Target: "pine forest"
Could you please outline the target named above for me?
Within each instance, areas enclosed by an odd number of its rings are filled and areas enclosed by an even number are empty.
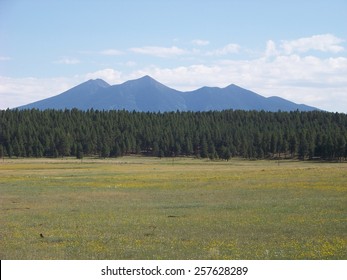
[[[331,160],[342,161],[347,159],[347,114],[333,113],[320,111],[304,112],[297,111],[289,112],[243,111],[176,112],[162,113],[115,111],[103,111],[93,110],[81,111],[76,109],[68,110],[8,110],[0,110],[0,157],[65,157],[70,156],[80,158],[87,156],[108,157],[117,157],[131,154],[161,157],[192,156],[193,157],[228,160],[232,157],[240,157],[250,159],[274,159],[295,158],[303,160]]]

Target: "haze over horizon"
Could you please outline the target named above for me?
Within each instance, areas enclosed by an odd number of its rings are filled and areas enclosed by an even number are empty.
[[[170,87],[179,90],[194,90],[204,86],[224,87],[232,83],[266,96],[278,96],[300,104],[305,104],[329,111],[347,113],[347,2],[342,0],[322,1],[255,1],[251,0],[241,1],[182,1],[141,1],[137,0],[123,1],[55,1],[44,1],[0,0],[0,109],[16,107],[56,95],[89,79],[100,78],[112,85],[148,75]]]

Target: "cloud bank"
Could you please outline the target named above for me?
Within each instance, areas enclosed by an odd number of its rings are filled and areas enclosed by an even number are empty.
[[[75,85],[89,79],[101,78],[111,84],[116,84],[145,75],[149,75],[168,86],[181,90],[191,90],[204,86],[215,86],[224,87],[232,83],[236,84],[266,96],[279,96],[298,103],[303,103],[331,111],[347,112],[347,59],[344,44],[345,40],[330,34],[324,34],[283,41],[267,40],[262,51],[254,51],[251,56],[247,56],[247,49],[235,43],[231,43],[216,49],[206,49],[211,43],[206,40],[193,40],[189,43],[201,48],[191,50],[174,46],[170,47],[150,46],[131,48],[125,51],[116,49],[107,49],[101,52],[100,55],[126,56],[126,52],[142,56],[151,56],[170,61],[177,61],[177,58],[183,58],[187,60],[179,60],[178,65],[165,67],[161,64],[140,65],[133,56],[117,66],[97,69],[93,71],[71,77],[45,79],[31,78],[20,78],[0,77],[0,99],[10,107],[18,106],[57,94]],[[72,59],[62,58],[61,62],[67,65],[80,62]],[[132,67],[126,66],[130,60]],[[5,109],[4,105],[0,104],[0,108]]]
[[[324,52],[329,52],[336,53],[340,52],[344,50],[344,49],[340,44],[345,41],[331,34],[324,34],[322,35],[316,35],[309,37],[301,38],[296,40],[288,41],[284,41],[281,43],[281,47],[286,54],[298,53],[302,53],[307,52],[311,50],[316,50]]]

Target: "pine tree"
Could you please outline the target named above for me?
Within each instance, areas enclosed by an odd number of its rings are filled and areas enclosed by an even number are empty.
[[[342,161],[343,156],[344,157],[346,149],[346,139],[343,134],[339,135],[338,139],[337,140],[337,149],[336,153],[339,160]]]
[[[15,138],[13,144],[13,155],[18,158],[21,154],[21,148],[17,138]]]
[[[159,145],[157,141],[156,140],[153,144],[153,150],[152,152],[153,156],[159,157],[160,155],[160,150]]]
[[[224,146],[222,146],[221,151],[219,157],[225,160],[229,161],[231,157],[231,153],[229,149],[230,148],[228,148]]]
[[[107,143],[105,143],[102,145],[101,152],[101,157],[105,158],[110,156],[110,149]]]
[[[207,141],[205,136],[204,135],[201,141],[201,152],[200,154],[202,158],[207,158],[209,154],[208,151],[208,146]]]
[[[120,147],[117,141],[116,141],[110,154],[111,156],[116,157],[120,157],[122,154],[121,148]]]
[[[4,159],[4,149],[2,144],[0,144],[0,158],[3,159]]]
[[[84,156],[82,144],[80,143],[79,142],[76,146],[76,157],[77,159],[81,159],[82,160]]]
[[[293,134],[292,134],[289,139],[289,151],[291,155],[292,159],[293,158],[297,151],[297,143],[296,136]]]
[[[307,140],[305,132],[300,135],[300,139],[298,149],[298,154],[300,159],[305,160],[305,158],[307,155],[309,150],[309,146]]]

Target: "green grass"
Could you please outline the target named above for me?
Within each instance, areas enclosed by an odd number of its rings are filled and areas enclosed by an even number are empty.
[[[73,159],[7,159],[0,163],[0,259],[347,259],[347,163],[319,163],[284,161],[279,165],[274,161],[249,161],[237,159],[229,161],[213,161],[184,158],[164,159],[137,157],[126,157],[115,159],[85,159],[81,162]]]

